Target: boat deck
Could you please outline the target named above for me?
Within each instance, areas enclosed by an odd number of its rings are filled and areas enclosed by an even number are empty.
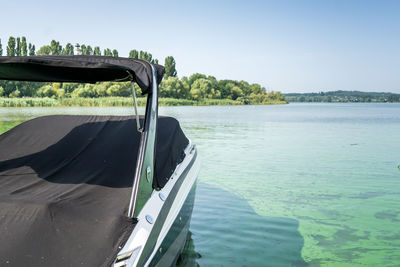
[[[25,122],[0,136],[0,265],[25,266],[109,266],[135,226],[134,222],[126,216],[130,198],[140,138],[133,117],[103,116],[47,116]],[[156,168],[157,179],[164,179],[172,173],[170,169],[181,161],[181,153],[173,155],[172,151],[178,151],[176,137],[184,150],[186,137],[179,136],[179,123],[173,118],[160,118],[157,147],[158,155],[156,159]]]

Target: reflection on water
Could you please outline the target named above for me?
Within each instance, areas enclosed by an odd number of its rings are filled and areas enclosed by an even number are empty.
[[[195,267],[200,266],[196,261],[197,259],[201,258],[201,255],[197,252],[195,251],[195,247],[194,242],[192,238],[192,234],[190,230],[188,233],[186,242],[183,250],[181,255],[179,257],[176,266],[181,267]]]
[[[301,255],[301,251],[304,241],[298,230],[299,222],[294,219],[277,217],[259,216],[247,202],[234,194],[216,187],[200,182],[197,187],[195,203],[190,229],[194,233],[190,237],[193,241],[189,240],[189,244],[183,255],[188,265],[179,266],[195,266],[195,262],[201,266],[307,266]],[[206,255],[204,258],[199,255]]]

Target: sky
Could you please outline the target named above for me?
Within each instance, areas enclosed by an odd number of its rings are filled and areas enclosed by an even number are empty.
[[[214,76],[218,79],[244,80],[253,83],[258,83],[270,90],[278,90],[284,92],[313,92],[339,90],[382,91],[400,93],[400,1],[339,0],[301,1],[253,1],[220,0],[184,1],[139,1],[103,0],[36,1],[24,0],[16,1],[0,0],[1,13],[0,20],[0,36],[4,50],[9,36],[24,36],[38,48],[54,39],[64,45],[68,42],[117,49],[120,56],[128,56],[131,49],[148,51],[163,64],[165,57],[171,55],[175,58],[179,77],[200,73]]]

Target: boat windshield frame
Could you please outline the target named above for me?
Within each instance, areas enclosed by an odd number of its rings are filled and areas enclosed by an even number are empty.
[[[141,131],[140,130],[141,136],[140,143],[136,165],[135,172],[135,176],[133,181],[132,190],[128,211],[128,217],[133,218],[138,215],[140,211],[153,192],[153,183],[155,164],[155,154],[158,113],[158,94],[157,71],[155,67],[151,64],[153,78],[152,91],[147,94],[147,100],[144,118],[144,124]]]

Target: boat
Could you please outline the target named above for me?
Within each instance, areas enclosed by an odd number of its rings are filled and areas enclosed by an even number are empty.
[[[158,87],[164,74],[164,67],[136,59],[112,57],[78,55],[74,56],[44,56],[0,57],[0,79],[21,81],[94,83],[106,81],[131,82],[135,111],[133,116],[112,116],[56,115],[39,117],[27,121],[0,135],[0,266],[112,266],[116,267],[139,266],[174,266],[185,244],[193,208],[197,177],[200,169],[196,146],[186,137],[176,119],[158,115]],[[144,116],[138,116],[134,83],[140,87],[142,94],[148,96]]]

